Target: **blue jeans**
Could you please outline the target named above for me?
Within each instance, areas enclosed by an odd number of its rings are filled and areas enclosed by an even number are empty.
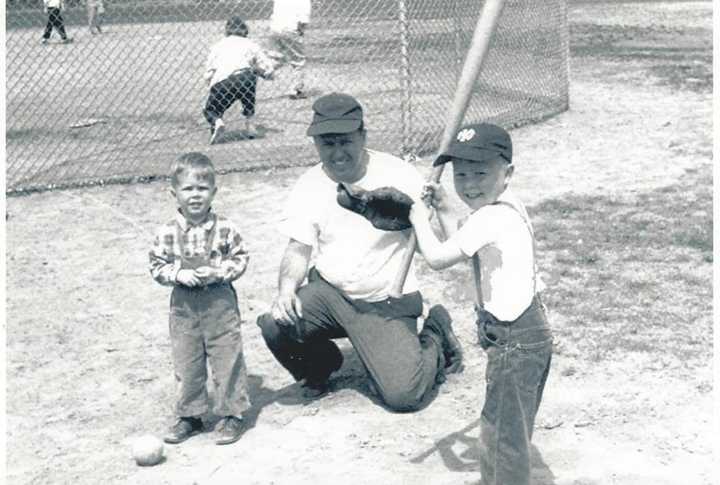
[[[250,406],[246,367],[242,345],[240,318],[235,291],[230,284],[216,284],[207,287],[189,288],[182,286],[174,286],[171,296],[169,323],[174,369],[177,386],[176,414],[181,417],[198,416],[208,411],[207,377],[207,363],[212,369],[215,392],[213,413],[218,416],[241,416]]]
[[[553,339],[540,298],[536,296],[528,309],[514,322],[503,322],[496,319],[492,314],[481,309],[477,310],[478,338],[488,357],[486,376],[486,397],[481,417],[480,430],[480,461],[483,485],[528,485],[530,480],[530,446],[536,414],[540,404],[551,361]]]

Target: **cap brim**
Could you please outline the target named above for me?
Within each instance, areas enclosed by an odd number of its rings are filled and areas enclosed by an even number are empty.
[[[353,119],[351,120],[346,119],[342,120],[327,120],[316,123],[309,126],[306,132],[307,136],[314,136],[326,134],[339,134],[350,133],[358,130],[362,124],[362,120],[358,119]]]
[[[455,158],[458,158],[473,161],[483,161],[498,158],[506,159],[504,155],[497,151],[474,147],[470,145],[457,144],[453,144],[445,151],[438,156],[433,163],[433,166],[441,165]]]

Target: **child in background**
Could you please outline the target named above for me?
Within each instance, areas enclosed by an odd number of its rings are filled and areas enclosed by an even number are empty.
[[[48,15],[48,21],[45,28],[41,42],[43,45],[48,43],[53,29],[54,28],[58,31],[63,43],[70,43],[74,40],[72,38],[68,38],[64,26],[64,21],[61,12],[65,7],[64,0],[43,0],[44,10]]]
[[[253,122],[256,105],[256,94],[257,76],[271,80],[274,67],[273,62],[256,42],[247,38],[249,30],[242,18],[235,16],[226,21],[225,37],[212,46],[208,57],[205,77],[211,87],[203,114],[210,125],[211,134],[210,144],[214,144],[222,138],[225,128],[222,116],[238,99],[242,104],[246,123],[245,137],[254,138],[258,135]]]
[[[270,41],[274,50],[269,53],[278,64],[277,69],[288,64],[292,69],[293,87],[289,97],[295,100],[307,98],[304,79],[304,69],[307,59],[304,43],[305,33],[310,20],[312,5],[311,0],[274,0],[273,9],[270,20]]]
[[[93,35],[102,33],[100,25],[102,20],[102,16],[105,10],[103,0],[86,0],[87,14],[88,18],[88,22],[90,33]]]
[[[528,485],[530,478],[530,445],[535,418],[542,396],[550,365],[552,350],[552,335],[546,319],[545,309],[540,299],[535,263],[535,243],[531,223],[523,205],[508,188],[514,169],[512,162],[512,143],[509,135],[503,128],[490,124],[476,124],[462,128],[447,150],[438,157],[434,165],[452,162],[454,186],[459,198],[473,211],[463,226],[443,243],[437,239],[430,226],[428,209],[421,203],[414,204],[410,216],[422,254],[433,269],[443,269],[461,261],[473,258],[478,298],[476,308],[478,337],[488,359],[486,374],[487,386],[480,428],[480,461],[483,485]],[[445,193],[438,184],[429,184],[427,191],[442,227],[446,230],[456,227],[453,223]]]
[[[214,166],[205,154],[191,152],[181,156],[175,161],[171,170],[171,194],[176,198],[178,210],[174,218],[158,230],[150,255],[150,273],[158,283],[172,287],[169,322],[173,361],[178,390],[176,409],[178,420],[164,439],[166,443],[180,443],[202,430],[203,424],[200,416],[208,411],[207,378],[206,362],[211,365],[215,391],[213,414],[223,417],[217,428],[219,445],[235,443],[245,430],[241,414],[250,407],[246,370],[242,348],[239,308],[232,282],[243,274],[248,263],[248,255],[243,239],[230,221],[214,213],[211,207],[216,191]]]

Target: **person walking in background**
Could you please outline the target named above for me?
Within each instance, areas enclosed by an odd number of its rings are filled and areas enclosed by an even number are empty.
[[[102,33],[101,29],[102,17],[105,11],[104,6],[103,0],[86,0],[87,13],[88,19],[88,24],[90,32],[93,35]]]
[[[57,30],[62,40],[62,43],[70,43],[74,40],[68,37],[64,27],[64,23],[61,12],[65,7],[64,4],[64,0],[43,0],[44,4],[44,10],[48,15],[48,21],[45,28],[41,42],[43,45],[48,43],[53,27]]]
[[[304,35],[310,19],[312,5],[310,0],[274,0],[273,9],[270,21],[271,41],[274,51],[270,54],[278,64],[278,68],[287,64],[293,68],[293,90],[290,95],[290,99],[304,99],[308,97],[305,91],[304,73],[303,69],[306,63],[306,57],[304,45]]]

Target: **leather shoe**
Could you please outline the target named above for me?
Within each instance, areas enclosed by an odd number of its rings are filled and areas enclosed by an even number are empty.
[[[171,444],[177,444],[186,440],[192,436],[201,432],[203,428],[202,419],[195,417],[181,417],[170,429],[164,438],[164,442]]]
[[[245,430],[245,424],[242,419],[234,416],[227,416],[222,419],[217,428],[218,436],[216,440],[216,445],[226,445],[234,443],[239,440]]]
[[[445,361],[444,374],[458,373],[462,371],[464,367],[463,362],[463,351],[460,343],[452,329],[452,320],[446,309],[441,305],[434,305],[430,309],[424,325],[442,338],[442,348]]]

